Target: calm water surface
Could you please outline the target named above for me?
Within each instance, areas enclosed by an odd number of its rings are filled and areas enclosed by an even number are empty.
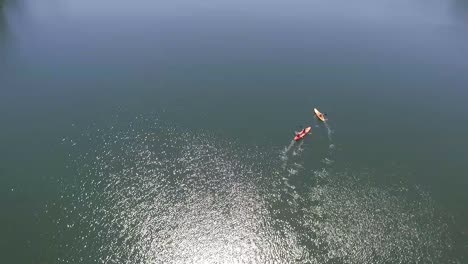
[[[40,1],[0,0],[0,257],[2,263],[464,263],[468,262],[468,170],[466,166],[468,141],[468,4],[462,0],[294,1],[286,3],[266,1],[100,1],[54,0]],[[312,126],[312,134],[300,143],[291,142],[295,130],[308,125]],[[314,106],[328,114],[328,123],[321,123],[313,117]]]

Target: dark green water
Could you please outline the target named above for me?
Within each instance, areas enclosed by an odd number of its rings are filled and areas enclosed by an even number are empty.
[[[0,263],[464,263],[468,262],[468,170],[466,166],[468,141],[468,5],[463,1],[338,1],[297,1],[281,3],[265,1],[76,1],[26,1],[0,0]],[[310,123],[313,133],[301,143],[292,144],[293,131]],[[317,121],[312,113],[314,106],[329,114],[326,125]]]

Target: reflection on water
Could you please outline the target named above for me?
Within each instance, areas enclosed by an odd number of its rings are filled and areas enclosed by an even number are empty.
[[[4,202],[11,215],[4,226],[12,226],[5,241],[21,241],[10,245],[6,258],[26,263],[34,262],[37,252],[57,245],[57,251],[44,251],[45,258],[71,263],[185,263],[189,262],[402,263],[420,262],[450,263],[451,246],[466,255],[466,198],[463,160],[466,122],[460,122],[466,115],[466,42],[467,12],[466,1],[371,0],[345,1],[216,1],[114,1],[68,0],[62,1],[0,0],[0,56],[7,56],[13,67],[0,71],[0,115],[3,140],[9,144],[2,155],[11,159],[13,165],[1,164],[12,185],[3,184],[20,204],[25,200],[27,211],[15,203]],[[334,109],[337,124],[336,137],[329,128],[324,154],[319,155],[319,141],[292,142],[280,132],[302,117],[305,107],[318,100]],[[198,128],[215,129],[240,140],[263,138],[266,145],[286,144],[281,154],[272,147],[256,148],[201,131],[179,130],[173,125],[139,118],[124,128],[101,128],[116,105],[141,114],[164,108],[169,120]],[[418,174],[415,181],[438,190],[439,196],[408,186],[376,186],[371,180],[391,178],[374,172],[368,180],[355,161],[378,167],[388,159],[405,160],[410,170],[420,171],[419,164],[427,166],[423,171],[448,169],[439,175]],[[446,222],[432,200],[455,206],[449,213],[462,213],[454,219],[465,233],[459,241],[451,242]],[[50,168],[62,168],[65,154],[51,143],[64,136],[77,174],[63,175]],[[80,136],[70,136],[68,124],[75,121],[87,124],[96,121],[99,128],[89,128]],[[64,195],[59,199],[52,178],[64,182]],[[35,224],[48,216],[53,224],[39,228]],[[17,259],[28,245],[30,250],[23,261]],[[430,123],[435,120],[445,120],[435,129]],[[50,207],[42,214],[36,214],[45,203]],[[349,155],[337,156],[345,148]]]
[[[67,186],[63,199],[64,213],[58,221],[60,225],[59,243],[64,254],[59,261],[65,263],[89,263],[98,261],[102,263],[269,263],[383,263],[448,262],[451,243],[447,233],[447,224],[438,214],[428,193],[423,191],[411,192],[405,185],[389,189],[371,184],[365,173],[335,173],[332,168],[307,170],[299,159],[286,168],[273,150],[245,149],[232,141],[220,139],[211,134],[188,132],[152,119],[139,118],[126,128],[90,129],[77,139],[64,139],[70,147],[79,177],[73,186]],[[313,178],[311,186],[295,186],[288,181],[304,176]],[[61,240],[71,235],[75,237],[68,245]],[[292,167],[300,169],[298,174],[287,173]],[[82,152],[90,146],[90,152]]]
[[[397,188],[381,188],[369,183],[365,177],[351,173],[332,173],[324,171],[317,173],[318,179],[322,182],[311,188],[307,198],[313,205],[305,209],[307,222],[311,223],[311,229],[322,239],[318,247],[327,249],[327,258],[345,260],[345,263],[421,263],[442,262],[449,263],[449,249],[452,245],[448,232],[448,228],[442,217],[436,211],[428,193],[416,188],[410,188],[402,186]],[[326,258],[324,263],[328,263]]]

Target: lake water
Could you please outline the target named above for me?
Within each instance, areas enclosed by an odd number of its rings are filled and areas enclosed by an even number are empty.
[[[180,1],[0,0],[0,257],[2,263],[466,263],[468,259],[468,138],[468,4],[463,0],[291,1]],[[294,131],[312,125],[312,133],[301,142],[293,142]],[[328,121],[322,124],[313,115],[314,106],[327,113]]]

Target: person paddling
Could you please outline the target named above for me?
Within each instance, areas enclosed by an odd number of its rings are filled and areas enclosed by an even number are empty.
[[[305,133],[306,128],[305,130],[305,128],[303,129],[299,132],[295,131],[295,135],[297,135]]]
[[[307,127],[303,129],[299,132],[295,132],[296,135],[294,139],[296,141],[298,141],[302,139],[308,134],[309,134],[312,128],[311,127]]]
[[[321,113],[317,108],[314,108],[314,111],[316,115],[320,120],[324,122],[326,121],[325,116],[326,114]]]

